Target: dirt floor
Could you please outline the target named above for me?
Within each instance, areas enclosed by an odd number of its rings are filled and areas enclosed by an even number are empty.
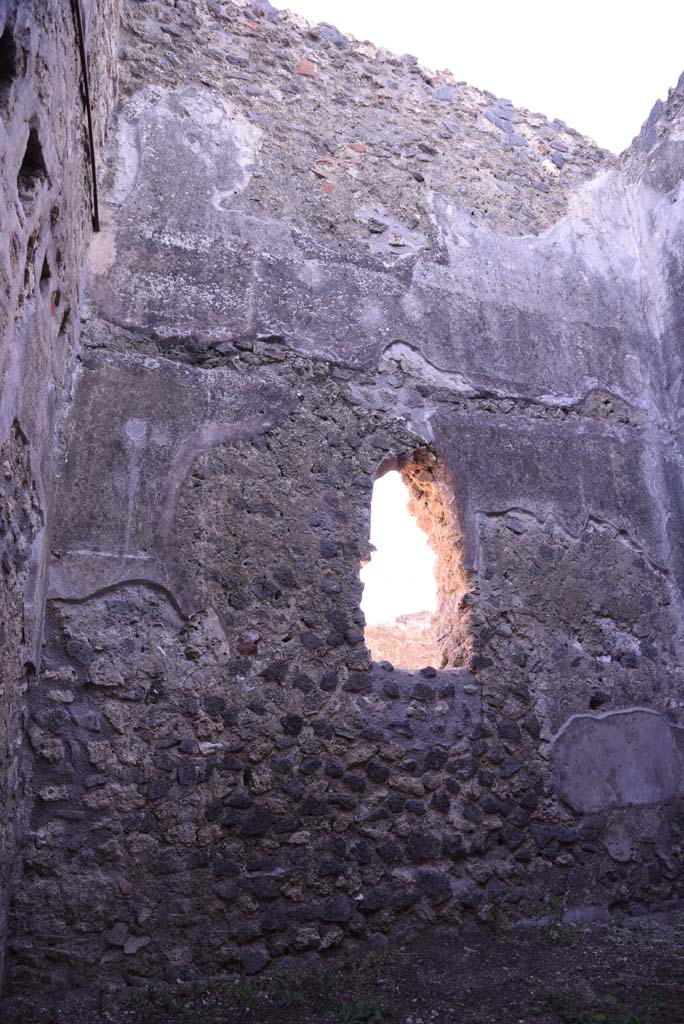
[[[627,1024],[684,1024],[684,910],[676,913],[627,919],[619,923],[573,927],[554,921],[542,926],[505,928],[498,925],[428,933],[404,947],[384,946],[362,958],[341,959],[298,973],[270,970],[251,978],[227,976],[206,981],[153,986],[125,994],[49,996],[39,1005],[6,1001],[0,1005],[1,1024],[338,1024]]]

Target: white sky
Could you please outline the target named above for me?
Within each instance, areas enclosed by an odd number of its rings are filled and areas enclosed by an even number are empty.
[[[617,153],[631,143],[658,97],[664,99],[684,68],[684,2],[680,0],[564,0],[434,0],[430,3],[402,0],[273,0],[276,6],[290,8],[313,22],[327,21],[344,31],[400,54],[413,53],[424,66],[436,71],[448,67],[456,77],[552,119],[556,117]]]
[[[376,548],[369,563],[360,570],[364,591],[361,605],[368,623],[388,622],[403,614],[421,611],[434,611],[436,607],[436,583],[434,574],[435,554],[427,543],[427,538],[408,511],[409,493],[398,472],[391,470],[374,483],[371,511],[371,542]]]

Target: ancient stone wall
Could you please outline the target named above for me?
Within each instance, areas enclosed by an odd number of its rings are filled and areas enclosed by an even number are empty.
[[[69,2],[9,2],[0,3],[0,394],[0,678],[0,975],[7,941],[6,920],[11,879],[19,860],[16,842],[22,831],[24,802],[17,761],[26,682],[40,663],[45,574],[53,514],[53,486],[56,431],[77,344],[78,310],[86,241],[91,231],[92,187],[78,46]],[[96,151],[101,158],[105,127],[113,91],[118,3],[114,0],[94,0],[84,8],[84,31],[96,54],[91,63]]]
[[[663,284],[657,247],[642,237],[655,189],[644,183],[642,142],[621,165],[570,129],[322,26],[315,28],[269,7],[181,1],[125,5],[120,97],[104,182],[103,229],[93,242],[81,364],[65,423],[42,667],[31,684],[24,770],[34,798],[14,916],[11,979],[16,988],[235,968],[257,971],[275,958],[328,955],[344,943],[380,941],[409,927],[468,914],[514,917],[542,912],[551,894],[573,906],[631,909],[668,906],[682,889],[682,599],[672,527],[671,424],[664,387],[675,361],[659,353]],[[439,570],[446,665],[405,672],[372,662],[364,644],[358,569],[367,550],[371,487],[382,466],[419,461],[427,477],[414,476],[414,505],[429,514],[437,483],[452,542]]]
[[[684,323],[682,247],[684,235],[682,204],[684,168],[684,75],[665,102],[658,101],[631,148],[622,157],[625,174],[633,184],[635,230],[640,248],[645,312],[656,342],[649,371],[649,383],[660,411],[659,419],[653,424],[662,460],[662,472],[665,483],[664,511],[668,540],[671,547],[674,573],[680,590],[684,585],[684,574],[682,464],[683,421],[681,336]]]

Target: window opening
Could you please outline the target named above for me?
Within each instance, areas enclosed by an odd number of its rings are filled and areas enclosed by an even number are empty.
[[[19,197],[25,208],[34,197],[40,184],[47,178],[47,170],[39,137],[35,127],[30,129],[27,145],[18,176],[18,185]]]
[[[42,296],[46,296],[48,292],[51,273],[47,255],[45,255],[40,276],[40,288]]]
[[[374,661],[390,661],[397,668],[414,671],[425,667],[448,668],[466,664],[470,651],[468,605],[464,599],[468,589],[467,575],[462,567],[462,538],[451,487],[442,464],[431,451],[424,450],[407,459],[398,460],[382,468],[374,485],[371,509],[370,554],[360,570],[364,591],[361,607],[366,619],[365,639]]]
[[[11,30],[8,25],[0,36],[0,100],[5,99],[14,80],[17,72],[16,61],[16,48]]]

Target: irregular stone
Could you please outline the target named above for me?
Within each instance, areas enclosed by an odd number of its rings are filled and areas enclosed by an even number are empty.
[[[240,956],[240,960],[243,970],[249,975],[257,973],[267,966],[271,959],[267,949],[263,946],[245,947]]]
[[[128,925],[124,922],[117,922],[105,933],[105,938],[108,945],[118,947],[124,947],[128,936]]]
[[[406,845],[406,852],[409,860],[413,862],[418,862],[438,859],[441,849],[441,841],[439,837],[433,833],[418,831],[413,831],[408,834]]]
[[[317,29],[322,38],[332,43],[340,49],[347,49],[349,46],[349,41],[346,36],[333,26],[324,22],[318,24]]]
[[[344,923],[350,920],[353,908],[350,900],[346,897],[342,895],[336,895],[323,900],[318,911],[318,916],[323,922],[340,923]]]
[[[249,836],[258,837],[266,835],[273,826],[275,819],[273,814],[267,808],[257,808],[249,813],[243,821],[240,831],[243,836]]]
[[[137,955],[144,947],[150,943],[151,939],[147,936],[131,936],[129,935],[124,944],[124,953],[127,955]]]
[[[417,868],[415,875],[415,881],[419,891],[427,898],[430,903],[438,904],[444,902],[452,897],[452,882],[446,874],[433,868]]]

